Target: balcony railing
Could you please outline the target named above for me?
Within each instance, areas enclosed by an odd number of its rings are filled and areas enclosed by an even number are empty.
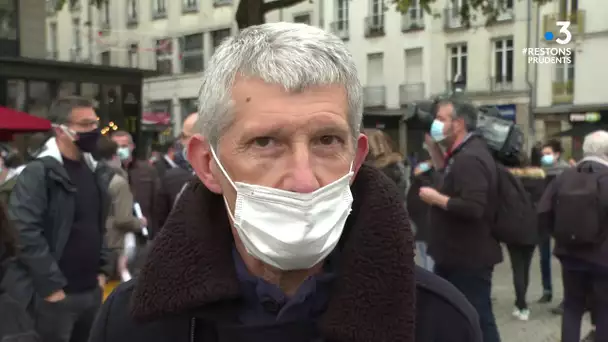
[[[403,84],[399,86],[399,95],[400,105],[406,105],[415,101],[422,100],[425,98],[425,83],[413,83],[411,84]]]
[[[198,12],[198,5],[196,1],[192,2],[182,3],[182,13],[186,14],[187,13],[191,13]]]
[[[332,33],[342,39],[348,39],[349,37],[349,21],[347,20],[341,20],[333,22],[330,25],[330,29]]]
[[[167,12],[166,8],[158,8],[152,10],[152,19],[163,19],[167,18]]]
[[[552,101],[554,104],[565,103],[572,103],[574,96],[574,83],[571,79],[567,81],[557,82],[553,82],[552,87]]]
[[[234,2],[231,0],[213,0],[213,2],[214,6],[218,7],[221,6],[225,6],[230,5]]]
[[[386,105],[386,86],[365,86],[364,89],[364,99],[363,97],[365,107],[381,107]]]
[[[379,14],[371,16],[365,18],[365,37],[373,37],[382,36],[385,34],[384,21],[385,19],[384,14]]]
[[[461,21],[460,7],[449,7],[444,10],[444,30],[451,30],[465,28]]]
[[[128,15],[127,18],[127,26],[134,26],[138,24],[138,18],[137,14],[133,14],[135,15]]]
[[[52,50],[54,51],[47,51],[47,59],[56,60],[58,59],[58,51],[56,50]]]
[[[511,8],[507,8],[500,12],[496,18],[496,21],[499,22],[511,21],[515,19],[514,16],[514,10]]]
[[[402,28],[402,32],[405,32],[424,29],[424,18],[423,13],[421,9],[410,9],[407,13],[402,15],[402,21],[401,19]]]
[[[573,35],[582,34],[585,32],[585,10],[577,10],[577,11],[569,13],[548,14],[543,16],[543,32],[552,32],[555,37],[560,37],[563,39],[565,38],[563,34],[559,33],[560,27],[556,26],[558,21],[569,21],[570,25],[569,30]]]
[[[513,79],[511,75],[511,77],[503,76],[496,76],[498,77],[493,77],[489,78],[490,93],[491,92],[506,92],[513,91]]]

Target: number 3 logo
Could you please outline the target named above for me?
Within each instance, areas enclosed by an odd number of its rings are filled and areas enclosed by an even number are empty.
[[[570,21],[557,21],[556,24],[560,28],[559,33],[561,34],[565,34],[565,39],[557,38],[556,41],[558,44],[563,45],[567,44],[571,41],[572,37],[572,35],[569,29],[570,25]]]

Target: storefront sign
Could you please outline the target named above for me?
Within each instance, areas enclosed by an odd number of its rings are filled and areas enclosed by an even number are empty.
[[[591,112],[593,113],[574,113],[570,114],[569,119],[570,123],[576,123],[585,122],[592,123],[597,122],[601,120],[601,116],[600,113],[596,112]]]
[[[516,121],[516,105],[514,104],[509,104],[505,105],[497,105],[496,107],[498,110],[500,114],[503,119],[512,121]]]

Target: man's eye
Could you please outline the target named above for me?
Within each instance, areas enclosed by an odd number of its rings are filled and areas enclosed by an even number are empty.
[[[340,138],[336,136],[330,135],[324,135],[319,138],[319,143],[322,145],[328,145],[339,144],[343,142],[344,141]]]
[[[252,140],[253,146],[265,148],[263,147],[268,147],[273,143],[273,139],[269,137],[261,137],[257,138],[256,138]]]

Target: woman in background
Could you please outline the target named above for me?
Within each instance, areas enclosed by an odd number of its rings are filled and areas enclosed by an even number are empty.
[[[527,303],[526,297],[529,281],[530,266],[534,251],[539,239],[539,230],[537,225],[534,230],[529,232],[526,243],[518,244],[507,244],[512,270],[514,287],[516,300],[513,316],[519,320],[528,321],[530,313]],[[516,165],[506,165],[511,173],[519,179],[528,194],[531,201],[535,207],[542,196],[545,187],[546,179],[546,175],[544,171],[540,166],[540,153],[534,148],[531,153],[531,158],[529,159],[522,155]]]
[[[366,163],[375,167],[382,171],[391,179],[396,183],[404,197],[409,187],[410,170],[402,155],[395,151],[390,137],[385,133],[378,129],[364,129],[363,133],[368,137],[369,151],[366,161]]]

